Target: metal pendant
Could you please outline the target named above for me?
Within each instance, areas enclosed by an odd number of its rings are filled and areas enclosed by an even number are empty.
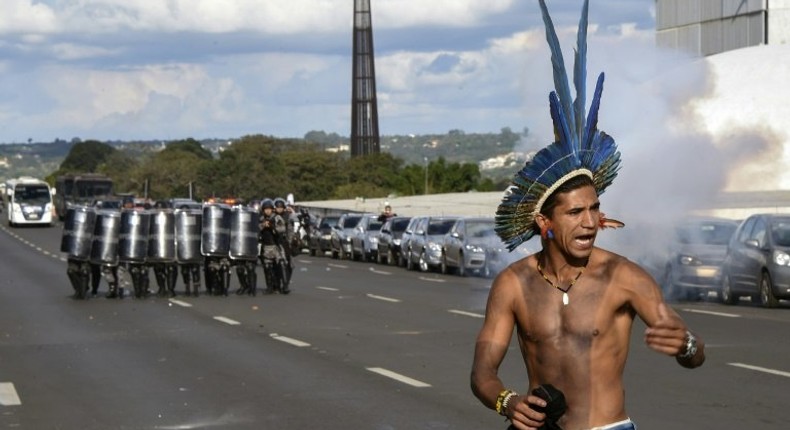
[[[562,300],[563,304],[564,305],[568,305],[569,301],[569,297],[567,293],[568,292],[563,292]]]

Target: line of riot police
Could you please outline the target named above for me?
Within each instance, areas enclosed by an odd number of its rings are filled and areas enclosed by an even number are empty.
[[[201,288],[200,272],[202,267],[206,283],[206,292],[210,295],[228,295],[231,274],[234,268],[240,285],[236,294],[256,295],[257,289],[256,265],[259,258],[263,265],[267,293],[290,293],[289,285],[293,267],[287,247],[287,223],[274,210],[274,200],[264,199],[259,214],[254,208],[240,205],[206,204],[200,209],[164,209],[144,210],[128,207],[120,211],[102,210],[81,206],[69,207],[64,223],[60,250],[68,255],[67,273],[77,299],[97,294],[101,278],[105,278],[109,286],[108,298],[119,298],[124,296],[123,272],[128,273],[136,298],[143,298],[149,295],[149,267],[153,269],[158,288],[156,295],[174,297],[179,268],[185,285],[185,296],[199,296]]]

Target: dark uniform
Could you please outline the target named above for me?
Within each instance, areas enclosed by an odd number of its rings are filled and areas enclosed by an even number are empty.
[[[282,243],[285,242],[286,222],[282,217],[274,213],[274,202],[270,199],[265,199],[261,204],[261,209],[262,213],[260,226],[259,241],[261,245],[261,253],[260,258],[263,266],[266,284],[267,284],[266,293],[270,294],[278,291],[284,294],[290,293],[288,286],[290,278],[287,272],[286,254]],[[286,267],[281,267],[281,265],[286,265]]]

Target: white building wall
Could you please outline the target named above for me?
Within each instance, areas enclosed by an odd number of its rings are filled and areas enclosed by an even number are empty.
[[[770,0],[769,6],[768,25],[768,44],[790,44],[790,0]]]

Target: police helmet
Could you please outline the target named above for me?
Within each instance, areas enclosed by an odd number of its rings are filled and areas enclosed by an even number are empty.
[[[262,210],[268,208],[273,209],[275,205],[273,200],[269,198],[264,198],[260,203],[260,209]]]
[[[284,208],[286,207],[286,203],[285,199],[281,198],[282,197],[278,197],[274,199],[274,205],[275,207]]]

